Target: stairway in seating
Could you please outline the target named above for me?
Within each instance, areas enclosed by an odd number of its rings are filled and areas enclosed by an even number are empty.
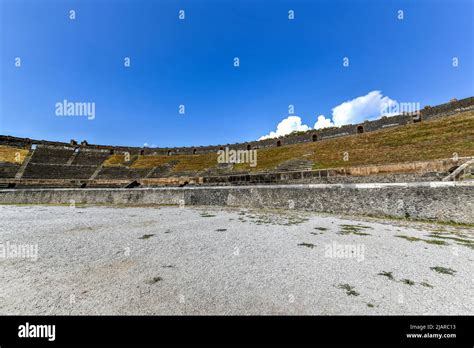
[[[35,152],[35,149],[31,150],[33,151],[29,151],[29,152],[22,163],[20,167],[15,175],[15,179],[21,179],[26,168],[32,157],[34,152]]]
[[[154,167],[143,177],[146,178],[161,178],[172,177],[173,175],[172,169],[179,161],[174,160]]]
[[[99,165],[94,172],[89,179],[89,181],[94,180],[102,169],[103,167],[103,163]]]
[[[66,165],[70,166],[76,158],[78,155],[80,150],[78,149],[76,149],[71,156],[67,162]]]
[[[297,171],[308,171],[312,170],[313,162],[308,160],[290,160],[282,163],[275,168],[274,172],[278,172]]]
[[[455,181],[458,179],[462,178],[463,173],[464,174],[468,174],[469,172],[473,173],[469,170],[474,166],[474,159],[472,159],[467,161],[461,165],[450,174],[441,180],[444,181]]]
[[[227,175],[236,174],[233,170],[233,164],[231,163],[220,163],[216,165],[216,166],[208,168],[199,173],[200,176],[216,176]]]

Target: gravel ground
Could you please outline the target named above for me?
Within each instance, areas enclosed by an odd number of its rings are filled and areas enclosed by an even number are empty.
[[[131,207],[127,208],[98,206],[77,207],[59,206],[25,206],[3,205],[0,210],[0,314],[86,314],[314,314],[323,315],[364,314],[430,314],[451,315],[474,314],[474,248],[474,231],[468,228],[424,223],[366,218],[342,217],[292,211],[235,209],[208,207]],[[30,254],[13,255],[12,250],[22,245],[31,247]]]

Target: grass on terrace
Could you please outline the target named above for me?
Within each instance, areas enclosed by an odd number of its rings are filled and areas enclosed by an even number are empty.
[[[453,153],[457,153],[459,157],[474,156],[474,111],[469,111],[458,115],[404,126],[356,135],[330,139],[314,142],[263,149],[259,149],[257,153],[257,166],[252,168],[247,164],[240,164],[234,165],[234,170],[260,171],[273,169],[284,161],[296,159],[304,159],[314,161],[313,169],[319,169],[395,163],[439,159],[452,157]],[[200,171],[217,166],[217,153],[201,155],[145,156],[132,156],[130,162],[126,163],[123,155],[112,155],[104,162],[104,166],[129,165],[133,168],[150,168],[174,161],[179,161],[173,169],[174,172],[189,171]],[[344,152],[348,153],[348,161],[343,160]],[[0,147],[0,161],[2,153]]]
[[[247,164],[238,164],[234,166],[235,170],[259,171],[272,169],[285,161],[295,159],[306,159],[314,162],[313,169],[319,169],[365,165],[384,164],[439,159],[452,157],[455,152],[461,157],[468,156],[474,156],[474,110],[454,116],[388,129],[351,136],[329,139],[315,142],[262,149],[257,150],[257,166],[252,168]],[[137,168],[149,168],[167,163],[171,161],[180,161],[173,169],[174,172],[187,171],[200,171],[217,165],[217,153],[201,155],[147,156],[139,156],[130,167]],[[124,165],[124,159],[122,155],[112,155],[103,165]],[[348,152],[348,161],[343,160],[344,152]]]
[[[23,162],[29,151],[27,149],[11,147],[0,145],[0,162],[5,162],[9,163],[20,164]]]
[[[404,126],[345,137],[329,139],[316,142],[263,149],[258,150],[257,157],[257,166],[252,168],[245,164],[234,165],[234,169],[244,169],[254,171],[269,169],[273,168],[282,162],[293,159],[306,159],[314,162],[313,168],[318,169],[356,166],[430,160],[452,157],[455,152],[461,157],[468,156],[474,156],[474,111],[469,111],[458,115]],[[348,161],[343,160],[344,151],[348,153],[349,157]]]
[[[148,168],[156,166],[162,165],[171,161],[179,161],[173,168],[173,172],[192,171],[201,171],[213,167],[217,165],[217,153],[208,153],[210,154],[198,155],[184,155],[162,156],[139,156],[137,160],[133,163],[132,168]]]
[[[125,162],[124,155],[111,155],[104,163],[105,167],[119,166],[128,165],[132,168],[150,168],[163,165],[172,161],[179,161],[172,170],[176,172],[187,171],[201,171],[217,165],[217,153],[210,153],[212,154],[198,155],[184,155],[162,156],[147,155],[145,156],[131,156],[129,163]]]
[[[103,162],[103,166],[108,167],[119,166],[123,166],[132,164],[137,158],[139,156],[134,155],[130,157],[128,162],[125,161],[125,155],[115,154],[110,156]]]

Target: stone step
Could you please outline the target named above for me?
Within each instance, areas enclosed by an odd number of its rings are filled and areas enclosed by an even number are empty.
[[[278,165],[275,169],[275,171],[283,172],[288,171],[303,171],[312,170],[313,162],[308,160],[289,160]]]
[[[35,150],[31,151],[30,151],[24,160],[15,176],[15,179],[21,179],[24,173],[26,168],[32,157],[35,151]]]

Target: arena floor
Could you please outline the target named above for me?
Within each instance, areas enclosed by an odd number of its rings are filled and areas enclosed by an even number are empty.
[[[347,315],[354,314],[438,314],[457,315],[474,313],[474,249],[474,231],[466,227],[369,218],[336,217],[327,215],[292,211],[173,207],[39,206],[1,205],[0,210],[0,246],[3,253],[0,263],[0,314],[291,314]],[[20,253],[20,246],[32,247],[30,254]]]

